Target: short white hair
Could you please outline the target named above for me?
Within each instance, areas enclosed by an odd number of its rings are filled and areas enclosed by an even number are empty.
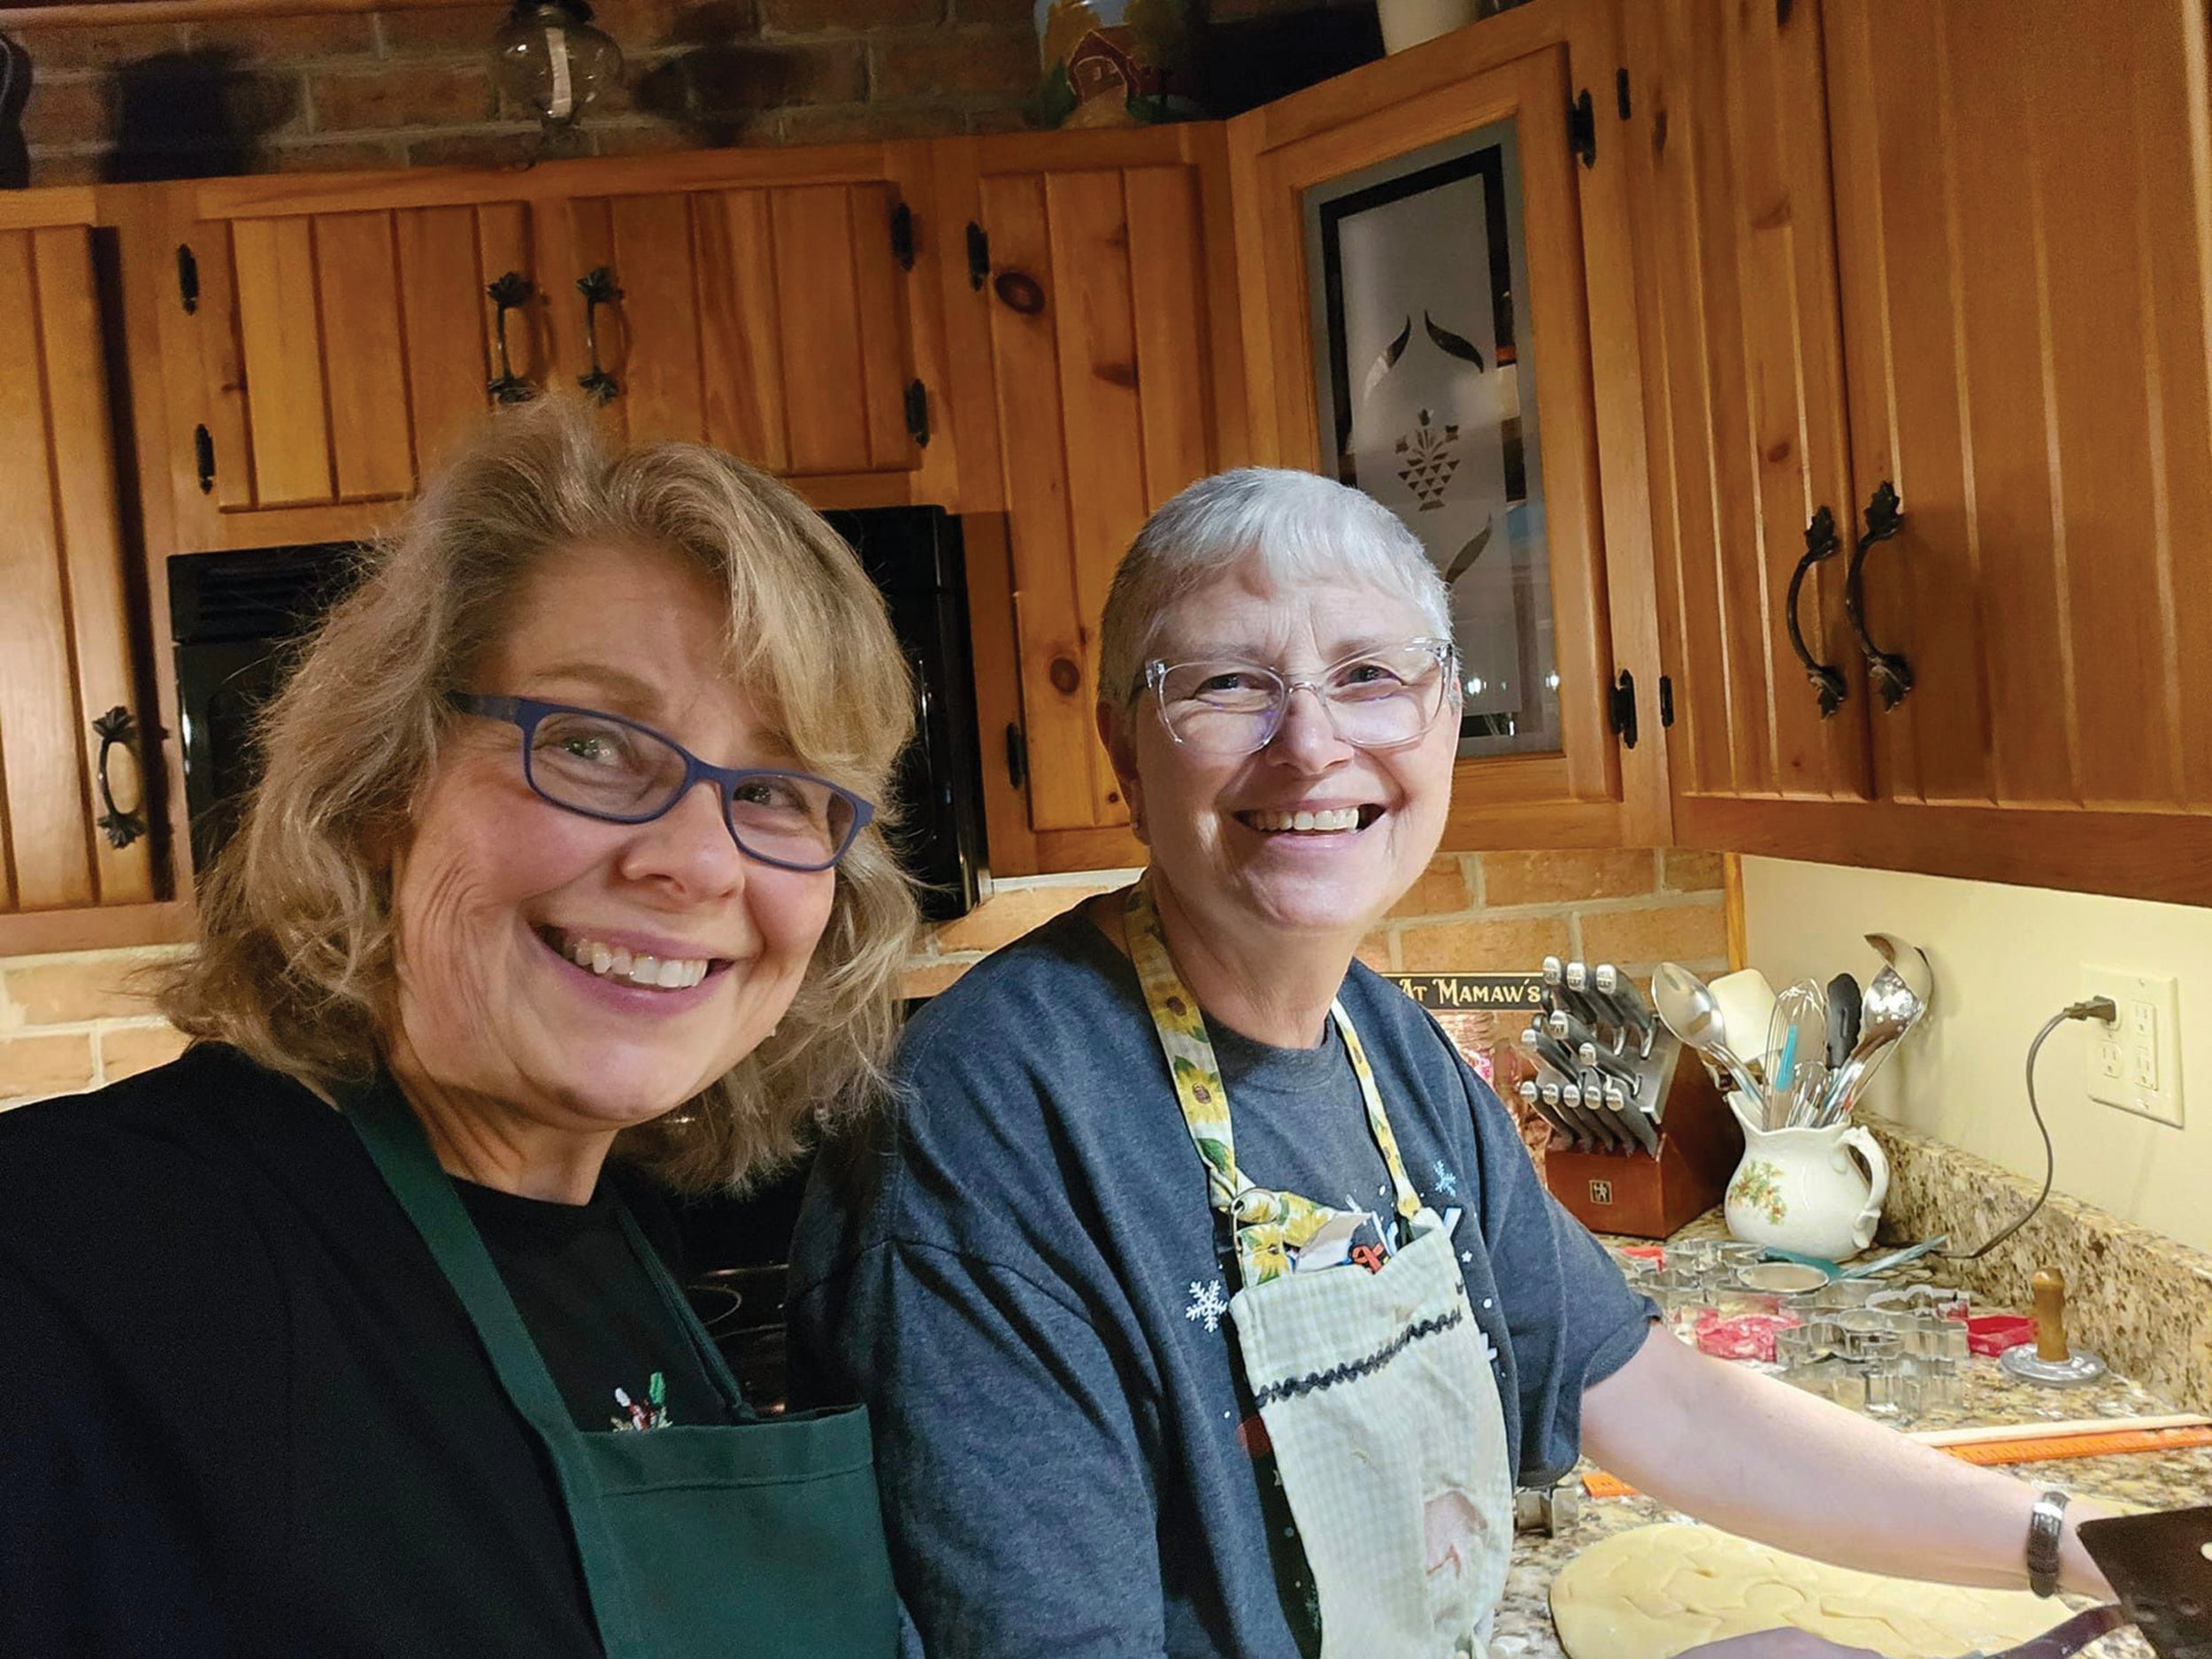
[[[1125,708],[1142,688],[1145,665],[1168,614],[1190,594],[1233,572],[1254,568],[1277,587],[1300,582],[1358,581],[1403,597],[1419,608],[1436,639],[1451,640],[1448,591],[1418,537],[1387,509],[1358,489],[1308,472],[1247,466],[1201,479],[1154,511],[1119,564],[1104,609],[1101,630],[1099,696],[1102,703]]]

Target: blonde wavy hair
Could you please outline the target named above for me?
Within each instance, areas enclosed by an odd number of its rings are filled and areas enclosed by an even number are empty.
[[[411,809],[457,718],[445,702],[504,631],[523,587],[549,549],[591,544],[667,547],[695,561],[727,591],[731,682],[804,765],[883,806],[837,867],[832,915],[793,1004],[774,1032],[735,1068],[678,1110],[622,1132],[615,1151],[680,1190],[739,1190],[800,1149],[816,1128],[878,1099],[895,1027],[895,989],[918,924],[912,892],[884,836],[897,817],[887,797],[893,763],[912,730],[910,683],[882,600],[849,548],[787,488],[757,470],[705,446],[669,442],[610,454],[589,415],[572,402],[548,400],[501,415],[434,482],[391,534],[363,556],[362,580],[307,641],[257,728],[265,766],[238,831],[205,875],[200,893],[200,945],[162,985],[165,1010],[189,1035],[227,1042],[321,1093],[373,1072],[397,1010],[389,856],[410,835]]]

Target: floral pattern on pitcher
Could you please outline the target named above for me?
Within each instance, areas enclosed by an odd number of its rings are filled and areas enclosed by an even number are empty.
[[[1775,1164],[1763,1160],[1747,1160],[1738,1171],[1728,1190],[1725,1202],[1759,1210],[1770,1224],[1780,1225],[1787,1218],[1788,1206],[1780,1187],[1780,1171]]]

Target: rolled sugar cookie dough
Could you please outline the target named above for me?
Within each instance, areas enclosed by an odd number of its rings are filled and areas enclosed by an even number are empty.
[[[1592,1546],[1570,1561],[1553,1579],[1549,1603],[1557,1634],[1570,1659],[1667,1659],[1703,1642],[1788,1625],[1897,1659],[1949,1659],[1975,1651],[1993,1653],[2040,1634],[2068,1617],[2065,1606],[2026,1592],[1973,1589],[1877,1576],[1813,1562],[1700,1525],[1660,1524],[1617,1534]]]

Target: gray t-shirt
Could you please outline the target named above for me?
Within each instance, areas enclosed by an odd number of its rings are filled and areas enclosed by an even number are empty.
[[[810,1186],[795,1238],[790,1305],[795,1393],[803,1403],[866,1400],[900,1591],[930,1654],[959,1656],[1289,1655],[1313,1647],[1305,1564],[1253,1414],[1225,1303],[1238,1286],[1226,1225],[1214,1213],[1132,964],[1078,911],[1048,924],[971,971],[910,1023],[896,1065],[908,1095],[879,1148],[825,1155]],[[1438,1214],[1462,1210],[1454,1239],[1497,1382],[1518,1479],[1554,1479],[1577,1458],[1581,1393],[1632,1356],[1653,1315],[1589,1234],[1545,1193],[1509,1116],[1425,1010],[1356,963],[1340,992],[1374,1071],[1410,1180]],[[1276,1049],[1211,1027],[1230,1097],[1238,1163],[1256,1183],[1390,1214],[1390,1188],[1348,1059],[1332,1023],[1313,1050]]]

